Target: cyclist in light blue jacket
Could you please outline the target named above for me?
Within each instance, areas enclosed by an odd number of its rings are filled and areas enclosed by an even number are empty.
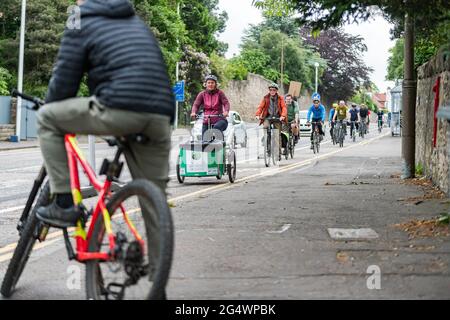
[[[311,119],[311,115],[313,124],[311,134],[311,149],[313,149],[313,134],[315,129],[315,125],[317,125],[319,130],[320,136],[320,140],[324,139],[322,138],[325,134],[322,128],[325,120],[326,118],[326,112],[325,108],[320,102],[320,96],[317,92],[312,95],[313,104],[310,108],[307,115],[307,123],[309,126]]]

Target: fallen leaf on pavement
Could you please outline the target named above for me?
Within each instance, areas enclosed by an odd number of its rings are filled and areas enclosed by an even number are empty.
[[[410,239],[421,237],[423,238],[428,237],[450,237],[450,230],[448,225],[444,225],[439,222],[439,218],[435,218],[428,220],[419,220],[415,219],[406,223],[398,224],[393,225],[394,228],[400,229],[408,234]]]
[[[348,254],[344,252],[338,252],[336,256],[337,260],[340,262],[348,262],[349,258]]]

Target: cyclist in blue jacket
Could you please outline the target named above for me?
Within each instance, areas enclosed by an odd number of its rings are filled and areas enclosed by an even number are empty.
[[[321,100],[320,94],[316,93],[315,92],[312,96],[313,104],[310,108],[307,115],[307,123],[309,126],[311,119],[311,115],[313,124],[311,134],[311,149],[313,149],[313,135],[315,128],[315,124],[313,123],[317,123],[320,135],[320,140],[322,140],[322,138],[325,134],[322,128],[323,125],[326,117],[326,111],[324,106],[320,103],[320,98]]]

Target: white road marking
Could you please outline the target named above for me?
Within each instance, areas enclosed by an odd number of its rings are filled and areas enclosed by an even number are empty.
[[[60,240],[60,238],[55,238],[57,239],[50,240],[40,243],[35,244],[33,248],[33,251],[49,246],[56,242]],[[11,259],[13,255],[13,252],[3,255],[0,256],[0,263]]]
[[[42,167],[42,165],[38,165],[40,166],[33,166],[17,168],[11,169],[7,169],[3,171],[7,173],[13,172],[17,172],[33,169],[33,170],[38,169]]]
[[[16,206],[18,207],[13,207],[0,210],[0,214],[1,214],[17,211],[21,210],[25,208],[25,206]]]
[[[291,226],[293,224],[284,224],[282,228],[280,229],[282,230],[272,231],[267,231],[268,233],[279,234],[283,233],[288,230]]]
[[[367,228],[354,229],[334,228],[328,228],[328,232],[330,236],[333,240],[370,240],[379,238],[379,236],[373,229]]]

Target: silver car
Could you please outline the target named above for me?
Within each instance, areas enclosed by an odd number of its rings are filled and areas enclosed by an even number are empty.
[[[299,127],[300,131],[300,135],[311,135],[311,128],[310,124],[308,127],[307,122],[307,118],[308,110],[300,110],[299,115],[299,119],[300,125]]]
[[[234,111],[230,111],[227,119],[228,121],[228,127],[225,132],[225,136],[230,133],[227,131],[233,131],[233,138],[231,141],[233,149],[239,145],[244,148],[246,148],[248,144],[247,128],[245,123],[238,112]]]

